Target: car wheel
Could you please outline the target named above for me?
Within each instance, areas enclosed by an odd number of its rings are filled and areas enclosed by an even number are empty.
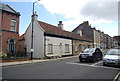
[[[83,62],[83,60],[79,59],[79,62]]]
[[[104,64],[103,62],[103,66],[106,66],[105,62]]]

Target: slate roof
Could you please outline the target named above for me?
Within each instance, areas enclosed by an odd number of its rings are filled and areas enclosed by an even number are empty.
[[[1,10],[12,13],[12,14],[16,14],[16,15],[20,16],[20,13],[16,11],[11,7],[8,5],[7,5],[0,3],[0,10]]]
[[[46,31],[44,32],[50,34],[55,35],[62,36],[71,38],[72,39],[80,40],[92,42],[93,41],[84,36],[81,37],[77,34],[73,32],[66,31],[61,29],[56,26],[50,24],[40,21],[38,21],[38,24]]]

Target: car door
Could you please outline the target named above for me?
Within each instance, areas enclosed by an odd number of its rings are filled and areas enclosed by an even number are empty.
[[[102,54],[99,48],[97,48],[96,51],[96,55],[98,60],[102,58]]]
[[[95,54],[97,61],[100,56],[100,52],[99,49],[96,49],[95,53],[96,52]]]

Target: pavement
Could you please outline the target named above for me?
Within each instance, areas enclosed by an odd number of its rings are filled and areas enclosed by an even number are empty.
[[[0,67],[10,66],[15,65],[26,64],[33,63],[44,62],[56,60],[60,60],[69,58],[78,57],[78,55],[74,56],[72,56],[59,58],[49,59],[42,59],[38,60],[37,58],[37,60],[35,59],[26,61],[22,61],[12,62],[0,63]]]

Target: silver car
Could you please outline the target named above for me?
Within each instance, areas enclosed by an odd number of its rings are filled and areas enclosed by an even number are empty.
[[[120,49],[110,49],[105,55],[103,58],[103,65],[111,65],[120,66]]]

